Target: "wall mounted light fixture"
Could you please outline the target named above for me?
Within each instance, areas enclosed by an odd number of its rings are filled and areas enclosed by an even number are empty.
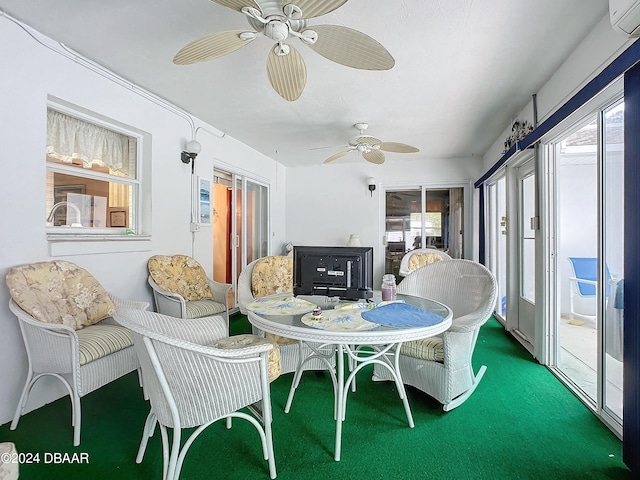
[[[376,187],[376,183],[375,178],[371,177],[370,176],[367,180],[367,185],[372,197],[374,190],[375,192]]]
[[[201,149],[201,144],[195,140],[191,140],[185,145],[185,150],[181,152],[181,161],[186,164],[191,163],[192,173],[194,173],[195,160],[196,156],[200,153]]]

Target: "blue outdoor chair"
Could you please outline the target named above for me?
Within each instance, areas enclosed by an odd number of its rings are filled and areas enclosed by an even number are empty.
[[[576,296],[582,298],[596,298],[597,278],[597,258],[593,257],[569,257],[574,275],[569,278],[570,282],[570,312],[572,319],[575,315],[582,316],[595,316],[595,312],[591,314],[580,313],[574,310],[574,300]],[[611,286],[611,276],[608,267],[606,269],[606,279],[605,298],[608,298]]]

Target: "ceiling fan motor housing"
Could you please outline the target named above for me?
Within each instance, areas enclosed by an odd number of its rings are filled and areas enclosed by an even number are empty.
[[[279,20],[273,20],[265,25],[264,34],[269,38],[277,42],[281,42],[287,39],[289,35],[289,27],[284,23]]]
[[[260,35],[264,35],[276,43],[267,56],[267,75],[273,89],[287,101],[297,100],[305,88],[307,77],[306,66],[301,54],[290,43],[296,38],[326,59],[345,66],[365,70],[388,70],[396,64],[393,56],[376,40],[364,33],[341,25],[320,24],[307,29],[308,20],[330,13],[344,4],[347,0],[304,0],[296,4],[296,0],[211,0],[244,15],[253,31],[229,30],[218,32],[191,42],[177,52],[172,61],[177,65],[188,65],[216,59],[245,47]]]

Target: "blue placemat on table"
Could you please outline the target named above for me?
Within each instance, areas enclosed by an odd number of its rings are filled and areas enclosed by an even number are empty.
[[[443,321],[443,317],[434,313],[429,312],[409,304],[403,303],[391,303],[362,312],[361,316],[368,321],[388,326],[407,327],[419,327],[435,325]]]

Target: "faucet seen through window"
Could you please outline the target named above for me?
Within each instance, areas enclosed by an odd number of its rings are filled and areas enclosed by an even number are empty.
[[[49,108],[47,112],[46,180],[46,227],[70,227],[67,233],[90,233],[107,228],[109,233],[130,233],[136,230],[135,216],[140,180],[137,173],[138,138]]]

